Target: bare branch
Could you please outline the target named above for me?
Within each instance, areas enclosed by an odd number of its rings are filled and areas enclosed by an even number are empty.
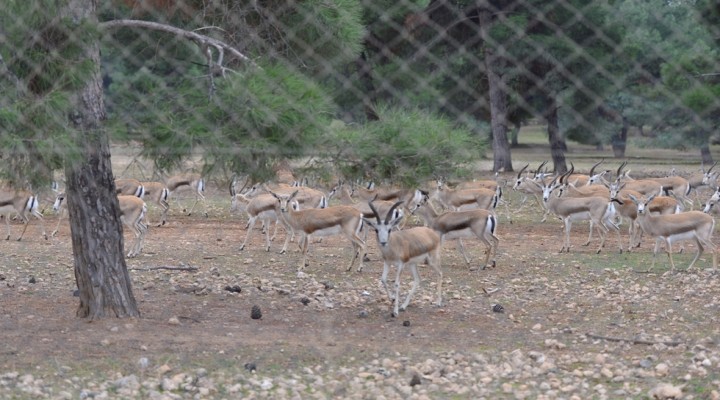
[[[616,342],[626,342],[634,344],[639,344],[650,345],[661,344],[672,347],[678,346],[683,343],[676,341],[658,341],[638,339],[633,339],[616,337],[612,337],[586,333],[586,336],[592,339],[596,339],[609,341]]]
[[[105,29],[110,29],[124,27],[137,27],[170,33],[196,42],[200,46],[201,50],[205,50],[209,46],[215,47],[222,54],[221,49],[226,51],[238,59],[249,63],[251,66],[259,68],[259,66],[248,57],[233,47],[226,43],[216,39],[190,31],[182,29],[169,25],[150,21],[136,20],[123,20],[114,20],[100,23],[99,26]],[[217,61],[222,62],[222,55]]]

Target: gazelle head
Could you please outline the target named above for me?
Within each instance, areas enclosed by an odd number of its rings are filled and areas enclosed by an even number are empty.
[[[656,195],[652,195],[645,200],[644,198],[638,199],[634,196],[629,194],[629,198],[637,205],[637,211],[638,215],[641,215],[646,214],[645,213],[648,208],[648,204],[656,197]]]
[[[702,183],[702,185],[709,185],[710,183],[717,174],[712,173],[713,168],[717,165],[718,162],[716,162],[706,171],[702,170],[703,174]]]
[[[376,221],[369,219],[363,218],[363,221],[372,227],[376,231],[378,243],[381,247],[386,247],[388,244],[391,231],[400,223],[403,217],[403,212],[397,209],[404,201],[397,201],[390,209],[385,217],[383,222],[371,200],[369,206],[375,215]]]
[[[289,209],[289,204],[292,208],[292,201],[298,193],[300,191],[296,190],[292,194],[288,195],[282,194],[277,194],[271,191],[268,192],[278,200],[279,208],[282,213],[288,213]]]
[[[523,183],[524,179],[522,175],[529,166],[529,164],[527,164],[518,172],[517,177],[513,186],[513,190],[518,190],[518,189],[522,183]]]
[[[55,201],[53,205],[53,211],[57,213],[58,212],[59,212],[65,199],[65,192],[61,192],[57,194]]]

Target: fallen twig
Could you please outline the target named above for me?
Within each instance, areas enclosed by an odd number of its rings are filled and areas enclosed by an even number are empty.
[[[661,344],[673,347],[682,344],[681,342],[673,341],[658,341],[639,339],[633,339],[614,337],[605,336],[588,333],[584,334],[590,338],[603,340],[615,342],[626,342],[634,344],[639,344],[650,345]]]
[[[191,266],[156,266],[156,267],[134,268],[130,268],[129,270],[143,271],[160,270],[166,270],[189,271],[196,271],[200,268],[192,266]]]

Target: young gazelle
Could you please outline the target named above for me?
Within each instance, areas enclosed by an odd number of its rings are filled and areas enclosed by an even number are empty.
[[[375,215],[375,220],[362,219],[376,231],[376,238],[384,260],[384,266],[381,281],[391,301],[395,301],[392,316],[398,316],[400,310],[405,310],[409,304],[412,297],[419,287],[420,283],[420,278],[417,268],[417,263],[428,263],[438,274],[437,290],[438,294],[438,306],[442,306],[442,272],[440,263],[441,241],[440,235],[432,229],[427,227],[415,227],[401,231],[393,232],[394,228],[400,223],[402,216],[395,214],[395,209],[403,203],[399,201],[386,215],[383,221],[371,201],[369,205]],[[399,304],[400,278],[402,271],[407,264],[414,278],[413,285],[401,307]],[[398,268],[394,285],[394,294],[391,294],[387,284],[387,277],[390,265],[394,265]]]
[[[458,239],[458,248],[469,267],[471,262],[465,252],[462,240],[464,238],[478,238],[486,245],[486,257],[482,269],[486,268],[492,256],[492,262],[491,266],[495,267],[495,257],[499,240],[495,234],[497,226],[497,219],[491,212],[481,209],[462,211],[449,211],[439,215],[427,200],[410,207],[411,213],[418,215],[425,221],[426,225],[440,234],[443,241]]]
[[[22,190],[16,190],[9,188],[4,188],[0,190],[0,214],[4,217],[7,228],[7,233],[6,240],[10,240],[11,232],[9,220],[11,214],[16,213],[19,215],[24,225],[23,231],[17,239],[19,241],[23,238],[29,222],[28,212],[40,221],[43,236],[47,240],[44,222],[42,214],[38,210],[39,203],[37,197],[29,192]]]
[[[637,206],[638,222],[642,230],[649,235],[657,238],[654,250],[652,263],[648,271],[654,267],[657,254],[659,248],[660,240],[664,240],[672,271],[676,268],[672,258],[672,243],[676,241],[689,240],[695,240],[699,251],[688,267],[689,271],[707,247],[712,253],[713,270],[717,268],[717,260],[716,247],[711,240],[715,225],[714,217],[699,211],[691,211],[670,215],[652,215],[648,210],[648,204],[654,199],[655,194],[646,199],[643,197],[639,199],[630,194],[630,198]]]
[[[362,215],[357,209],[347,206],[336,206],[320,209],[315,208],[300,210],[298,203],[293,201],[298,192],[297,190],[290,195],[271,192],[269,193],[276,198],[276,211],[293,230],[302,233],[305,237],[301,240],[303,259],[298,269],[302,270],[307,265],[307,253],[310,236],[325,236],[343,234],[352,243],[354,255],[347,269],[351,270],[355,262],[359,258],[358,272],[363,270],[363,259],[365,255],[365,244],[358,235],[362,226]],[[285,252],[290,238],[288,234],[281,253]]]
[[[118,198],[120,209],[120,218],[121,222],[131,229],[135,237],[135,241],[131,249],[126,256],[130,258],[137,256],[141,251],[148,228],[143,220],[147,212],[147,208],[145,202],[139,197],[132,195],[119,195]],[[64,192],[59,192],[53,206],[53,210],[59,214],[58,223],[54,231],[51,236],[55,236],[65,211],[65,201],[66,197]]]
[[[187,186],[191,188],[195,193],[197,199],[186,215],[191,215],[198,202],[202,201],[205,211],[205,216],[208,217],[204,194],[205,188],[205,180],[198,174],[185,174],[183,175],[177,175],[170,177],[167,181],[168,196],[172,195],[172,193],[180,187]]]
[[[161,226],[166,224],[167,216],[170,206],[168,201],[169,199],[170,192],[166,185],[160,182],[149,181],[147,182],[141,182],[145,192],[145,196],[151,201],[159,206],[161,213],[160,220],[156,226]],[[146,215],[146,219],[150,225],[149,219]]]
[[[246,227],[246,236],[240,248],[241,251],[245,249],[257,220],[260,219],[265,228],[266,246],[266,251],[270,251],[270,242],[275,236],[277,232],[278,216],[276,212],[276,198],[269,194],[263,193],[252,198],[248,198],[242,194],[235,193],[232,198],[231,207],[231,211],[235,211],[238,208],[238,204],[243,204],[246,213],[248,217],[248,223]],[[270,225],[275,222],[275,230],[271,239],[270,234]]]

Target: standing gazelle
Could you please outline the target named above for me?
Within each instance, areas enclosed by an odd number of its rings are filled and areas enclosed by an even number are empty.
[[[35,195],[23,190],[16,190],[9,188],[0,189],[0,215],[4,216],[7,228],[7,235],[6,240],[10,240],[11,232],[9,221],[10,214],[17,213],[20,217],[24,225],[23,231],[17,239],[19,241],[23,238],[29,222],[28,213],[36,217],[40,222],[42,229],[42,233],[45,239],[47,238],[42,214],[38,210],[38,199]]]
[[[360,211],[352,207],[346,206],[336,206],[319,209],[312,209],[299,210],[299,204],[293,199],[299,194],[297,190],[289,195],[276,193],[270,190],[270,194],[277,199],[276,210],[290,227],[295,231],[302,233],[305,237],[301,239],[303,259],[298,269],[302,270],[307,265],[307,251],[311,235],[324,236],[343,234],[353,245],[353,256],[347,270],[351,270],[356,259],[360,258],[358,271],[362,271],[365,252],[365,244],[358,235],[362,226],[362,215]],[[291,235],[287,235],[282,253],[286,249]]]
[[[384,260],[384,266],[381,281],[390,299],[394,301],[393,316],[398,316],[400,310],[405,310],[420,284],[420,278],[417,268],[417,263],[428,263],[438,274],[437,290],[438,294],[438,306],[442,306],[442,283],[443,275],[440,263],[441,236],[432,229],[427,227],[415,227],[401,231],[393,232],[394,228],[401,222],[402,216],[394,213],[395,209],[404,202],[399,201],[388,212],[383,221],[371,201],[369,205],[375,215],[375,221],[368,219],[362,219],[376,231],[376,238]],[[399,304],[400,276],[406,264],[411,271],[414,279],[413,285],[401,307]],[[387,277],[390,265],[396,265],[397,271],[394,287],[394,295],[390,293],[387,283]]]
[[[185,175],[177,175],[170,177],[167,181],[168,196],[173,194],[172,193],[180,187],[186,186],[190,187],[195,193],[196,197],[196,201],[187,213],[187,215],[191,215],[198,202],[202,202],[205,209],[205,216],[208,217],[204,194],[205,188],[205,182],[201,175],[197,174],[189,174]]]
[[[695,240],[699,251],[688,267],[689,271],[707,247],[712,253],[713,270],[717,268],[717,260],[716,247],[711,240],[715,225],[714,217],[699,211],[691,211],[669,215],[653,215],[647,210],[648,204],[655,198],[655,194],[646,199],[629,195],[630,199],[637,205],[638,222],[642,230],[649,235],[656,238],[656,243],[653,253],[653,258],[651,266],[648,271],[654,267],[655,262],[661,238],[666,242],[666,248],[672,272],[675,268],[672,256],[672,242],[686,240]]]
[[[145,195],[151,201],[158,205],[160,208],[161,213],[160,220],[156,226],[161,226],[166,224],[167,216],[170,206],[168,200],[169,200],[170,192],[166,185],[162,183],[153,181],[146,182],[141,182],[144,189]],[[149,224],[149,218],[145,217]]]
[[[439,233],[443,241],[458,239],[458,248],[469,267],[471,262],[466,254],[462,240],[464,238],[478,238],[486,245],[486,257],[482,269],[486,268],[492,256],[492,267],[495,267],[495,256],[499,242],[498,238],[495,234],[497,226],[497,219],[489,210],[478,209],[463,211],[448,211],[439,215],[428,201],[424,201],[411,207],[411,213],[419,215],[429,227]]]
[[[138,255],[142,249],[148,228],[143,220],[147,212],[147,208],[145,202],[140,198],[133,195],[119,195],[118,200],[120,208],[120,218],[121,222],[131,229],[135,237],[135,242],[126,257],[134,257]],[[57,193],[56,199],[53,205],[53,210],[59,214],[58,223],[52,234],[53,237],[57,233],[60,222],[65,211],[65,204],[66,196],[64,192]]]

